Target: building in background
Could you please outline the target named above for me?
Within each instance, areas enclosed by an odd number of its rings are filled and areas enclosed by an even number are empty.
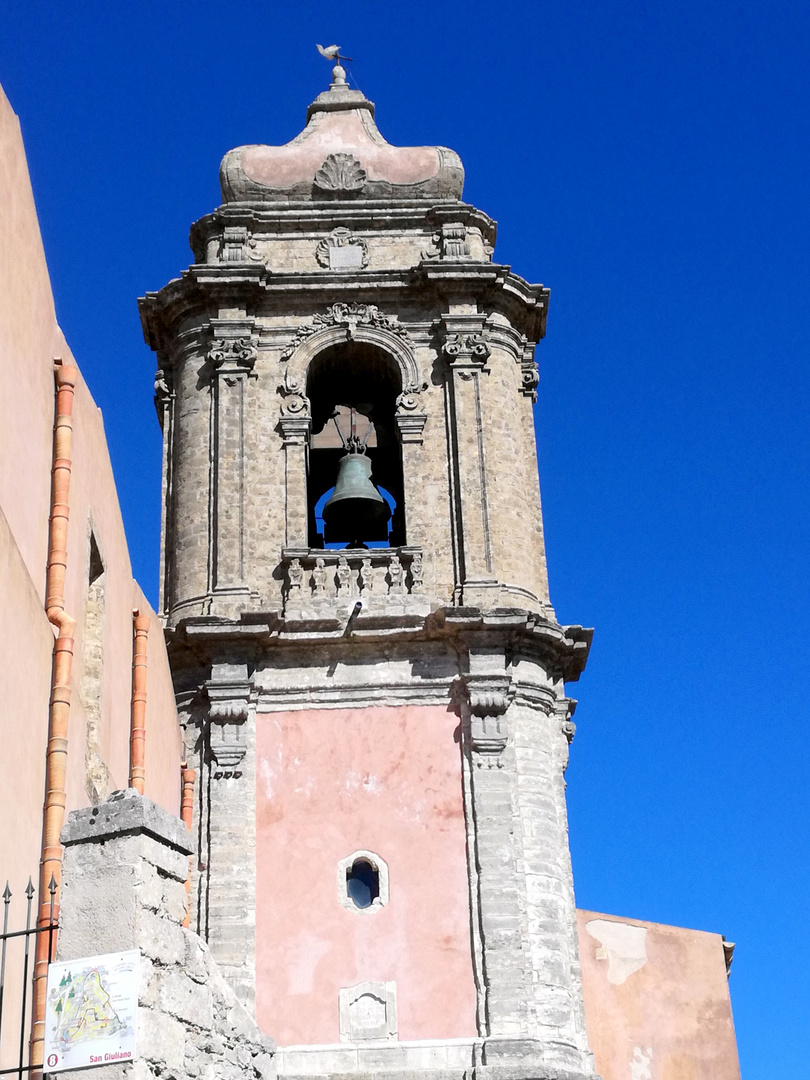
[[[138,1078],[210,1075],[218,1080],[355,1076],[442,1080],[739,1080],[722,936],[576,910],[568,846],[564,774],[574,727],[565,685],[585,669],[591,631],[558,624],[548,593],[532,411],[538,379],[533,349],[544,333],[549,293],[492,261],[496,223],[462,200],[463,168],[456,153],[441,147],[395,148],[381,138],[370,100],[347,87],[341,66],[309,110],[306,131],[285,147],[239,147],[222,162],[223,206],[192,226],[193,266],[140,304],[145,336],[158,355],[156,394],[164,441],[160,621],[134,584],[100,416],[58,330],[16,117],[2,99],[0,345],[6,372],[0,431],[3,740],[0,875],[23,883],[43,859],[43,808],[68,813],[60,959],[137,946],[145,958],[139,1017]],[[183,929],[188,842],[178,824],[182,758],[195,770],[190,928]],[[133,693],[133,608],[141,614],[137,677]],[[64,796],[45,780],[66,753]],[[107,797],[135,780],[156,808],[137,796]],[[45,852],[43,865],[62,864],[59,844]],[[67,724],[67,742],[53,741],[54,721]],[[148,625],[144,710],[141,652]],[[144,761],[131,754],[145,728]],[[105,1066],[129,1079],[131,1062]]]
[[[0,761],[0,888],[7,883],[12,901],[3,907],[16,931],[24,918],[26,885],[30,876],[36,890],[35,909],[48,901],[47,885],[53,873],[59,880],[59,832],[66,812],[101,801],[129,784],[133,683],[134,610],[139,612],[140,685],[146,696],[135,708],[148,730],[142,773],[147,797],[179,814],[182,746],[161,625],[133,577],[101,416],[58,326],[17,117],[0,90],[0,362],[3,391],[0,397],[0,723],[2,734]],[[4,944],[3,1040],[0,1067],[8,1065],[9,1030],[19,1042],[18,1002],[11,991],[23,952]],[[62,413],[54,440],[56,410]],[[43,831],[46,800],[49,829]]]

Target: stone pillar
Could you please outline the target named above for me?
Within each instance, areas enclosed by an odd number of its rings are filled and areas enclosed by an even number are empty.
[[[270,1080],[274,1074],[272,1041],[263,1036],[223,979],[203,941],[181,925],[186,907],[185,885],[192,837],[181,821],[133,790],[115,792],[109,799],[95,807],[72,812],[61,834],[64,847],[63,881],[57,959],[71,961],[87,956],[137,949],[141,952],[136,1060],[94,1068],[93,1080],[149,1080],[162,1076],[209,1076],[214,1080]],[[79,1080],[88,1074],[78,1070],[61,1074]]]
[[[246,383],[255,362],[255,347],[250,337],[245,335],[249,325],[218,320],[214,323],[215,340],[209,356],[213,369],[213,428],[212,432],[213,494],[212,550],[211,555],[213,592],[240,595],[249,593],[244,578],[244,503],[245,499],[244,420]]]
[[[513,692],[505,668],[503,652],[470,653],[470,670],[464,681],[467,698],[466,736],[471,801],[469,827],[474,838],[476,882],[472,908],[477,909],[479,984],[479,1032],[493,1048],[503,1040],[528,1039],[531,1029],[531,962],[524,945],[524,922],[520,891],[519,868],[521,864],[520,835],[515,831],[514,770],[505,753],[508,742],[506,712]]]
[[[507,667],[503,644],[481,640],[470,644],[468,673],[464,676],[466,749],[468,785],[467,818],[474,853],[471,897],[479,997],[479,1033],[484,1039],[481,1059],[482,1077],[488,1067],[547,1068],[549,1076],[592,1077],[593,1065],[585,1034],[576,932],[576,916],[569,854],[563,773],[567,760],[567,733],[571,733],[567,698],[561,706],[557,691],[539,667],[524,661],[519,682]]]
[[[568,754],[567,736],[571,733],[568,699],[557,700],[553,688],[519,685],[508,714],[514,747],[516,795],[526,891],[526,943],[532,967],[535,1020],[533,1035],[542,1045],[544,1062],[557,1067],[592,1072],[593,1064],[585,1033],[574,896],[569,847],[564,775]]]
[[[427,414],[419,410],[420,396],[415,393],[402,393],[398,399],[395,419],[401,445],[403,480],[403,492],[406,520],[406,539],[409,545],[420,544],[422,540],[417,531],[408,529],[408,517],[412,521],[415,515],[409,512],[409,508],[416,505],[422,496],[422,486],[424,482],[423,453],[424,428],[427,421]]]
[[[175,393],[173,371],[166,361],[161,357],[161,365],[157,370],[154,387],[155,391],[155,404],[163,438],[162,460],[161,507],[161,535],[159,577],[159,612],[166,614],[171,593],[169,575],[169,560],[167,560],[167,538],[173,533],[172,502]]]
[[[208,824],[202,856],[206,886],[205,924],[201,929],[223,974],[242,1002],[252,1010],[255,996],[255,706],[248,664],[226,661],[212,663],[211,677],[206,686],[209,702],[205,772],[208,781],[206,793]]]
[[[453,489],[453,513],[455,528],[456,602],[466,606],[490,607],[495,600],[497,587],[493,564],[482,409],[482,377],[491,351],[483,336],[484,315],[444,315],[443,320],[445,335],[443,351],[450,367],[446,390],[446,407],[448,415],[450,472]]]
[[[285,412],[281,417],[279,423],[285,454],[285,546],[306,549],[309,545],[307,491],[307,456],[311,419],[305,412],[299,411],[291,413]],[[294,396],[286,400],[284,408],[289,409]]]

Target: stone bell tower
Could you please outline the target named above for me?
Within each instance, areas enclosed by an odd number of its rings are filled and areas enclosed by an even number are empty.
[[[442,147],[394,148],[377,131],[372,102],[348,87],[339,65],[330,88],[309,105],[305,130],[286,146],[249,145],[228,152],[221,165],[222,205],[190,230],[195,262],[177,279],[140,301],[145,338],[158,355],[157,404],[164,435],[162,604],[189,762],[197,771],[195,808],[200,867],[194,876],[192,926],[206,937],[224,973],[280,1048],[277,1059],[282,1076],[388,1073],[442,1077],[593,1077],[584,1021],[563,777],[573,728],[564,682],[578,679],[588,654],[591,631],[558,625],[548,595],[532,409],[538,379],[533,350],[544,333],[549,293],[492,261],[496,223],[462,200],[463,169],[457,154]],[[359,492],[356,518],[337,528],[324,505],[346,490],[346,452],[366,455],[366,496],[388,505],[372,530]]]

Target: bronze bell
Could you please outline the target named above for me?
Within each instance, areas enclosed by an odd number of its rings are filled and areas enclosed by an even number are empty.
[[[351,547],[366,541],[388,540],[387,522],[391,515],[388,503],[380,494],[371,479],[371,460],[365,455],[364,448],[352,448],[340,459],[334,492],[323,508],[323,517],[325,525],[324,540],[328,543],[348,542]]]

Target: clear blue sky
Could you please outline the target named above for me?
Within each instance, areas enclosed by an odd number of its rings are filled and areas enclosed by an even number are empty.
[[[342,43],[387,139],[400,144],[444,143],[459,151],[467,168],[466,197],[500,221],[496,259],[552,289],[548,337],[539,349],[541,380],[537,425],[553,599],[560,619],[597,627],[590,663],[575,693],[580,700],[568,787],[577,897],[583,907],[721,932],[739,944],[731,985],[745,1080],[807,1075],[810,859],[808,839],[808,449],[810,8],[796,0],[662,4],[585,0],[567,2],[281,4],[254,0],[3,4],[0,78],[21,118],[61,323],[104,414],[137,574],[149,595],[156,597],[160,443],[150,396],[154,359],[143,344],[134,299],[177,275],[189,263],[188,224],[218,204],[218,164],[224,151],[243,142],[285,142],[302,128],[306,105],[329,80],[313,42]],[[127,472],[126,448],[141,445],[139,472]]]

